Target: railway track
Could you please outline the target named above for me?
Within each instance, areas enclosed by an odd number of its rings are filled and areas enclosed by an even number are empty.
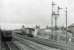
[[[1,50],[21,50],[12,42],[2,42],[1,46]]]
[[[15,43],[18,43],[18,44],[21,43],[23,46],[27,46],[28,48],[31,48],[29,50],[33,49],[32,50],[60,50],[60,49],[52,48],[47,46],[39,44],[32,41],[26,39],[23,39],[24,38],[16,37],[17,39],[15,40]],[[18,43],[18,42],[20,42]],[[24,48],[24,49],[26,49]]]
[[[32,44],[32,46],[27,43],[22,43],[17,41],[13,42],[18,45],[21,49],[22,50],[38,50],[34,48]]]
[[[64,43],[61,43],[50,40],[42,39],[38,38],[34,38],[23,36],[17,34],[15,37],[19,37],[25,39],[38,43],[46,46],[59,49],[64,50],[66,50],[66,47]]]

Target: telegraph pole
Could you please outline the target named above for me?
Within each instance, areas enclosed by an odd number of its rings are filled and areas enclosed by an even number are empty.
[[[67,15],[68,11],[67,13],[67,7],[65,12],[66,14],[66,50],[67,50],[67,44],[68,40],[67,37],[68,39],[67,34],[68,36],[67,31]]]
[[[53,19],[54,13],[53,9],[56,4],[54,4],[53,0],[52,1],[52,5],[51,3],[52,7],[52,11],[51,20],[51,26],[53,29]]]
[[[52,1],[52,2],[51,6],[52,4],[52,9],[51,20],[51,37],[53,40],[53,19],[54,13],[53,9],[56,4],[53,2],[53,0]],[[49,34],[49,36],[50,36],[50,35]]]
[[[67,42],[67,7],[66,9],[66,44]]]

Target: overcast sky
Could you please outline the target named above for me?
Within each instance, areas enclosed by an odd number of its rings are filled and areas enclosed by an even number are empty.
[[[0,22],[2,26],[3,24],[3,27],[6,27],[11,24],[14,24],[12,25],[17,24],[17,26],[21,24],[32,25],[36,24],[41,25],[50,25],[51,21],[50,17],[51,19],[51,2],[52,0],[4,0],[0,0]],[[58,20],[57,24],[58,22],[58,25],[62,26],[65,25],[65,11],[64,13],[66,6],[68,9],[68,25],[71,25],[69,24],[74,23],[74,0],[53,0],[58,6],[59,4],[59,6],[65,8],[63,10],[60,11],[60,12],[61,16],[59,16]],[[64,12],[62,14],[61,12],[62,11]]]

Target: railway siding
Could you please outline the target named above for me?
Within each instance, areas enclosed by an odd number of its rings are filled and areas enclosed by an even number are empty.
[[[19,40],[17,40],[13,43],[17,42],[15,43],[19,42],[17,45],[20,43],[21,43],[21,45],[29,47],[27,48],[30,50],[32,49],[33,50],[61,50],[59,49],[53,48],[40,44],[37,43],[29,40],[18,37],[15,37]],[[25,47],[24,49],[26,49]],[[22,47],[21,46],[21,48],[22,48]],[[29,48],[32,48],[30,49]]]
[[[39,38],[35,38],[24,36],[17,34],[18,37],[22,38],[33,41],[34,42],[44,45],[48,46],[49,47],[55,48],[63,50],[66,50],[66,44],[65,43],[61,43],[50,40]]]

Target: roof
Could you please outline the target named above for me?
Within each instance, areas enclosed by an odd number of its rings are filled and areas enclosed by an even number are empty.
[[[73,34],[74,34],[74,28],[74,23],[68,26],[68,30],[67,31]],[[73,28],[73,29],[71,29],[69,28]]]
[[[28,29],[34,31],[36,30],[33,28],[26,28],[24,29]]]
[[[70,25],[69,24],[68,29],[70,27],[74,27],[74,23]]]

